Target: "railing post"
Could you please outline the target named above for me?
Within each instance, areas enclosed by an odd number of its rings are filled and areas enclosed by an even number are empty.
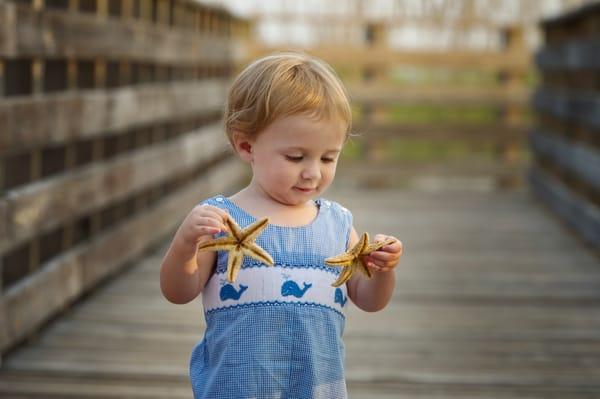
[[[524,31],[522,26],[515,25],[503,28],[500,32],[502,40],[503,50],[508,57],[527,51],[524,39]],[[519,104],[512,102],[509,94],[507,102],[501,105],[498,111],[499,115],[499,122],[504,126],[517,126],[523,124],[523,107]],[[498,85],[508,94],[516,88],[524,87],[524,73],[509,66],[498,70]],[[520,143],[507,139],[501,139],[496,145],[496,152],[499,162],[507,164],[513,164],[519,160],[520,152]]]

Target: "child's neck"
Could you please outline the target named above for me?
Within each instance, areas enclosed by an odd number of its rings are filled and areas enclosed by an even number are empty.
[[[316,217],[318,213],[318,209],[314,201],[310,200],[303,204],[295,205],[290,205],[282,203],[255,188],[250,185],[230,197],[230,200],[249,214],[257,219],[268,217],[271,224],[290,227],[294,227],[306,225],[312,222]]]

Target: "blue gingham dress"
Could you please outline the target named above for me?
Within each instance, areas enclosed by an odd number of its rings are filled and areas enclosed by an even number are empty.
[[[323,259],[344,252],[347,248],[352,222],[352,215],[347,209],[332,201],[317,199],[318,214],[310,224],[298,227],[287,227],[269,224],[255,242],[273,256],[275,267],[270,267],[246,256],[239,274],[234,284],[226,280],[227,251],[218,251],[216,269],[204,288],[203,300],[206,329],[204,339],[194,347],[190,362],[190,378],[195,398],[259,398],[282,398],[291,399],[314,398],[338,399],[347,397],[344,375],[344,346],[342,340],[345,320],[344,309],[348,298],[345,284],[337,288],[331,286],[340,272],[340,268],[326,266]],[[202,203],[226,209],[242,228],[257,220],[224,196],[216,196]]]

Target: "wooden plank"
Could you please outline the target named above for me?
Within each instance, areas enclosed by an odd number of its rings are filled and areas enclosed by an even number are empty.
[[[378,122],[363,122],[359,120],[355,123],[353,122],[352,130],[357,136],[352,139],[364,139],[370,141],[387,139],[391,138],[410,139],[418,139],[438,141],[449,140],[462,140],[474,143],[481,143],[504,142],[508,141],[525,143],[527,138],[528,128],[524,126],[516,126],[504,124],[491,124],[487,125],[438,123],[439,124],[420,123]]]
[[[207,63],[212,64],[229,64],[231,53],[228,37],[214,35],[206,35],[200,32],[191,36],[187,30],[168,29],[154,24],[136,20],[122,21],[114,18],[102,19],[93,14],[64,12],[50,9],[41,10],[37,12],[25,5],[2,1],[0,5],[0,25],[3,29],[4,39],[0,39],[0,57],[60,57],[93,58],[97,57],[118,58],[158,63],[189,64]]]
[[[187,210],[197,204],[202,196],[212,192],[220,192],[237,183],[242,175],[242,169],[239,161],[227,161],[213,168],[199,181],[187,186],[148,209],[104,233],[91,242],[79,246],[63,254],[46,265],[37,273],[28,277],[10,288],[4,293],[0,303],[6,310],[8,340],[0,343],[2,351],[19,341],[35,330],[47,319],[84,292],[88,291],[100,281],[119,270],[128,262],[139,256],[151,244],[161,239],[174,230]]]
[[[500,51],[473,51],[431,52],[419,50],[391,51],[387,48],[369,47],[362,48],[348,45],[323,45],[310,50],[311,55],[318,57],[333,65],[351,65],[357,68],[362,68],[372,65],[389,65],[418,66],[434,68],[471,69],[475,66],[481,71],[498,71],[502,70],[523,71],[531,69],[532,63],[527,53],[508,53]],[[283,47],[269,46],[254,43],[250,43],[244,55],[243,64],[247,64],[255,59],[270,53],[289,50]]]
[[[446,87],[442,86],[434,87],[406,87],[390,85],[385,86],[375,85],[349,85],[348,92],[353,104],[371,104],[375,105],[384,104],[420,104],[450,106],[491,106],[508,105],[523,106],[527,103],[529,96],[528,90],[524,88],[491,87],[487,88]]]
[[[530,144],[533,151],[551,159],[560,167],[571,172],[588,184],[594,189],[600,192],[600,153],[588,145],[581,143],[570,143],[559,135],[550,133],[550,134],[544,132],[540,128],[534,130],[530,136]],[[546,132],[549,130],[544,128]]]
[[[16,7],[12,5],[5,6],[3,3],[0,7],[0,24],[0,54],[4,53],[6,54],[11,53],[15,53],[17,48],[17,39],[13,32],[17,26],[16,23],[17,16]]]
[[[370,24],[388,28],[403,27],[408,24],[413,24],[417,26],[437,29],[441,26],[450,25],[474,29],[478,28],[495,32],[507,26],[498,20],[487,16],[477,15],[458,15],[454,16],[441,14],[442,9],[426,12],[417,13],[409,15],[408,9],[401,6],[397,8],[390,7],[389,13],[378,15],[370,15],[370,13],[362,13],[358,10],[355,12],[346,8],[339,9],[335,8],[309,9],[296,10],[284,7],[280,8],[248,10],[252,19],[289,24],[296,22],[317,25],[357,25],[362,28]]]
[[[539,397],[548,397],[538,391],[544,386],[562,390],[572,386],[572,391],[562,392],[565,398],[577,397],[587,390],[596,391],[594,366],[580,371],[581,379],[560,369],[561,360],[551,361],[548,352],[558,353],[558,342],[586,342],[580,355],[594,362],[593,345],[598,344],[592,329],[572,319],[562,319],[563,314],[574,312],[593,312],[595,304],[589,304],[584,311],[579,303],[564,303],[554,311],[555,320],[551,321],[551,301],[542,300],[536,305],[511,301],[512,291],[506,287],[505,295],[494,295],[498,301],[482,301],[476,297],[457,302],[464,291],[476,290],[487,275],[493,285],[493,273],[500,273],[511,264],[520,251],[515,250],[519,242],[526,241],[530,246],[523,256],[530,258],[544,247],[540,232],[532,229],[525,235],[516,235],[533,222],[547,233],[556,231],[557,227],[548,221],[527,201],[524,214],[513,215],[514,197],[496,194],[478,195],[440,194],[436,196],[411,195],[415,201],[406,201],[409,195],[397,196],[398,191],[386,190],[379,195],[340,193],[339,198],[354,212],[356,225],[373,232],[396,233],[405,243],[405,255],[397,273],[397,297],[385,312],[370,314],[351,311],[346,331],[348,384],[359,383],[371,389],[367,392],[379,392],[379,385],[387,382],[409,397],[412,391],[399,383],[422,384],[422,391],[436,392],[442,397],[462,397],[458,392],[469,391],[487,392],[480,397],[502,397],[503,387],[527,387]],[[444,285],[416,296],[404,295],[407,290],[416,294],[429,278],[474,277],[451,288]],[[585,261],[570,261],[567,256],[560,262],[566,272],[574,272],[585,267],[594,270],[595,258],[589,255]],[[492,253],[482,241],[493,243],[512,254],[502,262],[488,263]],[[549,299],[554,297],[551,287],[530,286],[531,293]],[[467,254],[478,255],[470,270],[457,267],[464,264]],[[422,274],[422,258],[431,258],[430,273]],[[355,347],[348,341],[351,336],[360,337],[362,345]],[[547,263],[542,260],[535,269],[544,276]],[[536,358],[540,363],[530,365],[529,372],[519,367]],[[450,295],[434,300],[444,286]],[[435,233],[436,226],[447,226],[452,230]],[[448,248],[444,243],[449,236],[457,237]],[[403,351],[414,351],[414,357],[404,358]],[[474,241],[470,232],[481,235],[481,240]],[[522,276],[521,282],[525,287],[530,278]],[[444,198],[440,209],[433,205]],[[567,352],[577,357],[572,346]],[[457,260],[451,264],[447,260],[451,256]],[[560,371],[552,371],[551,365],[556,365]],[[562,235],[561,245],[569,241]],[[445,384],[451,384],[456,390],[449,389]],[[421,347],[414,339],[423,340]],[[501,237],[492,235],[495,230]],[[570,254],[578,251],[569,249]]]
[[[127,227],[119,227],[95,241],[88,251],[82,254],[83,271],[82,275],[84,287],[89,288],[116,269],[118,265],[107,263],[106,255],[107,251],[122,261],[126,259],[133,259],[141,253],[149,242],[156,242],[175,230],[181,220],[193,206],[197,205],[201,196],[226,190],[233,186],[237,186],[244,176],[242,164],[236,160],[229,160],[210,169],[209,173],[198,181],[187,186],[179,192],[168,197],[150,210],[126,225]]]
[[[591,70],[600,68],[600,38],[596,37],[591,37],[587,38],[580,38],[568,41],[568,42],[551,45],[547,45],[539,50],[535,55],[535,62],[539,69],[546,70],[571,71],[576,73],[580,69]]]
[[[396,294],[385,311],[370,314],[349,306],[344,337],[347,352],[346,367],[350,397],[383,398],[496,398],[575,399],[596,397],[600,392],[600,352],[598,303],[555,297],[556,290],[574,295],[584,286],[592,292],[600,277],[596,259],[544,212],[527,191],[507,192],[457,192],[433,193],[392,190],[367,192],[336,187],[327,195],[353,210],[356,227],[362,231],[396,234],[405,244],[405,254],[398,269]],[[99,289],[84,303],[48,328],[37,342],[9,355],[0,373],[0,394],[30,397],[66,396],[81,397],[153,397],[144,387],[168,387],[189,396],[188,367],[190,348],[203,337],[202,306],[198,300],[179,307],[166,302],[158,290],[157,270],[168,243],[112,283]],[[469,297],[466,293],[487,290],[483,297]],[[518,301],[529,287],[527,298],[540,298],[536,301]]]
[[[579,124],[584,125],[596,130],[600,129],[600,97],[597,92],[591,91],[577,91],[573,90],[567,91],[560,91],[546,87],[542,87],[537,89],[532,98],[532,104],[537,111],[541,113],[547,113],[555,117],[567,120],[572,119],[577,120]]]
[[[5,85],[6,87],[5,78],[6,73],[5,70],[5,61],[1,59],[0,60],[0,97],[4,97],[6,94],[6,90]],[[1,183],[0,186],[1,188]]]
[[[0,241],[0,253],[3,253],[36,235],[53,228],[64,222],[93,211],[111,202],[124,198],[133,193],[164,181],[191,170],[208,161],[222,157],[228,147],[228,143],[219,125],[212,125],[187,134],[158,146],[146,147],[126,157],[119,157],[101,164],[92,164],[64,174],[19,188],[7,191],[4,199],[9,210],[6,219],[10,235]]]
[[[586,241],[590,242],[593,247],[600,248],[600,209],[595,205],[583,199],[576,194],[570,191],[555,179],[534,165],[531,170],[530,175],[530,181],[537,194],[563,219],[583,237]]]
[[[190,399],[190,387],[180,378],[157,378],[150,380],[141,379],[137,381],[99,378],[95,377],[66,377],[41,373],[32,378],[21,373],[6,373],[0,384],[0,394],[18,397],[25,394],[27,398],[43,397],[78,398],[147,398],[159,398]]]
[[[4,240],[8,237],[9,233],[8,228],[8,206],[7,202],[4,198],[0,198],[0,241]]]
[[[8,342],[9,338],[9,334],[7,324],[6,309],[4,304],[0,304],[0,347],[3,347],[3,343]],[[4,289],[4,281],[3,260],[0,256],[0,297],[2,297]],[[2,350],[0,350],[0,368],[2,365]]]
[[[30,98],[7,99],[0,102],[0,120],[4,127],[0,140],[0,152],[50,143],[62,143],[71,139],[84,139],[140,125],[150,124],[187,117],[220,112],[226,91],[227,81],[215,79],[210,81],[194,82],[177,82],[121,88],[109,91],[64,93],[49,95],[42,95]]]
[[[4,380],[0,382],[0,392],[8,396],[34,398],[51,397],[72,398],[121,398],[125,397],[134,399],[153,398],[190,398],[192,388],[177,379],[139,380],[126,381],[115,379],[108,380],[95,377],[70,378],[62,376],[38,374],[34,378],[20,373],[6,373]],[[513,386],[501,384],[483,386],[479,385],[446,383],[430,384],[407,381],[381,381],[376,382],[350,381],[349,387],[352,397],[374,399],[438,399],[442,397],[446,399],[479,399],[483,397],[492,397],[496,399],[589,399],[595,392],[574,388],[533,387]]]

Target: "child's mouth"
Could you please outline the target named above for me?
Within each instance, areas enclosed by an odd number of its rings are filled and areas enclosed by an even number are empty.
[[[300,191],[304,193],[306,193],[311,192],[315,190],[315,188],[308,188],[294,187],[295,189]]]

